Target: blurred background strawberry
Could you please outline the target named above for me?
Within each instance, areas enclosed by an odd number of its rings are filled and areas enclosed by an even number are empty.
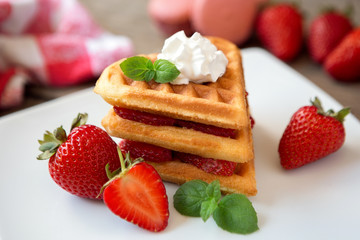
[[[352,24],[348,16],[335,9],[328,9],[313,20],[311,23],[308,35],[308,50],[311,57],[318,63],[322,63],[328,55],[339,43],[353,28]]]

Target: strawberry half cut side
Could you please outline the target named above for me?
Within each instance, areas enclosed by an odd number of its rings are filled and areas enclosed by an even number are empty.
[[[116,215],[123,219],[149,231],[158,232],[164,230],[168,224],[169,212],[168,199],[165,187],[157,171],[150,165],[148,163],[136,160],[132,162],[128,153],[126,157],[125,161],[119,148],[118,150],[121,163],[121,172],[117,174],[104,186],[103,199],[107,207]]]

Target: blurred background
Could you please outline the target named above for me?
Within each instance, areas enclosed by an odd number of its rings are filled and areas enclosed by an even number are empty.
[[[150,0],[105,0],[101,1],[95,0],[78,0],[78,2],[102,31],[108,32],[114,35],[127,37],[131,44],[132,48],[126,45],[129,42],[123,42],[128,54],[150,53],[160,51],[167,36],[163,29],[160,29],[157,21],[160,19],[153,14],[161,14],[165,19],[169,15],[174,15],[174,10],[167,11],[163,1],[157,1],[159,5],[153,6],[157,12],[149,13],[149,8]],[[345,106],[351,106],[353,114],[359,119],[360,115],[360,77],[355,81],[349,83],[337,80],[333,77],[324,69],[323,65],[315,62],[310,56],[305,41],[300,51],[293,59],[284,62],[313,82]],[[13,106],[0,108],[0,116],[6,115],[79,90],[93,86],[97,78],[96,73],[92,75],[86,75],[87,78],[74,84],[69,84],[62,86],[55,84],[44,84],[44,81],[34,81],[26,82],[22,93],[23,97],[19,103]],[[278,0],[277,3],[292,2],[296,2],[298,8],[302,15],[303,25],[304,39],[307,39],[310,25],[313,21],[325,7],[332,6],[343,12],[348,6],[352,6],[352,12],[351,19],[354,29],[360,25],[360,0],[306,0],[286,1]],[[238,43],[239,48],[258,47],[265,47],[255,33],[255,27],[252,23],[248,35]],[[175,1],[178,11],[183,11],[181,4],[191,4],[186,1]],[[5,51],[5,45],[1,46],[1,37],[0,39],[0,54],[10,55],[9,51]],[[216,1],[233,8],[230,0]],[[5,11],[5,6],[0,4],[0,25],[1,23],[1,13]],[[237,0],[245,4],[250,9],[247,2],[252,2],[247,0]],[[206,24],[202,23],[200,18],[197,24],[201,27]],[[260,11],[258,7],[253,15],[258,15]],[[261,3],[266,1],[260,0],[255,1]],[[102,54],[100,50],[97,54],[100,56]],[[212,1],[205,1],[199,0],[206,3]],[[182,14],[179,18],[185,18]],[[0,34],[3,37],[8,34]],[[216,19],[216,14],[212,16]],[[30,74],[32,79],[34,74]],[[202,6],[203,9],[207,7]],[[53,83],[57,81],[56,78]]]

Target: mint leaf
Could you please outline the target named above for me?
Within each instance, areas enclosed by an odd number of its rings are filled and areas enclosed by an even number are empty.
[[[224,197],[219,203],[213,214],[213,217],[218,226],[225,230],[233,233],[248,234],[258,230],[258,226],[257,223],[258,221],[256,213],[251,203],[245,195],[239,194],[232,194]]]
[[[174,207],[179,213],[183,215],[196,217],[200,217],[201,206],[203,201],[207,199],[206,189],[208,185],[206,182],[199,180],[194,180],[185,183],[179,187],[174,196]]]
[[[200,215],[204,222],[212,215],[214,211],[217,207],[218,202],[221,198],[220,183],[217,179],[208,185],[206,189],[206,200],[205,198],[201,205]]]
[[[139,81],[147,81],[147,82],[153,79],[155,75],[155,71],[154,66],[150,59],[140,56],[136,56],[128,58],[127,59],[120,63],[120,67],[126,76],[134,80]]]
[[[145,57],[139,56],[134,56],[127,59],[120,63],[120,67],[126,76],[134,80],[139,81],[143,81],[150,82],[153,78],[155,82],[162,83],[167,83],[172,81],[181,73],[174,64],[167,60],[161,59],[156,60],[153,65],[151,60]]]
[[[206,193],[209,198],[214,198],[217,203],[219,201],[221,197],[220,184],[219,180],[215,180],[209,184],[206,189]]]
[[[175,64],[174,64],[167,60],[161,59],[159,59],[155,61],[154,65],[156,72],[156,74],[154,80],[159,83],[167,83],[172,81],[177,78],[180,73],[180,71],[176,68]]]
[[[206,200],[201,203],[200,215],[204,222],[208,221],[207,220],[213,213],[217,207],[218,205],[215,199],[216,198],[211,198],[207,200]]]

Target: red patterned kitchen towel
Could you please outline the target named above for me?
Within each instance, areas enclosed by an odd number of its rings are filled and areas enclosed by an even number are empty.
[[[100,28],[81,4],[75,0],[0,0],[0,109],[14,106],[22,102],[24,83],[34,83],[58,87],[74,85],[97,77],[106,66],[115,61],[133,54],[133,46],[131,40],[125,36],[112,34]]]

